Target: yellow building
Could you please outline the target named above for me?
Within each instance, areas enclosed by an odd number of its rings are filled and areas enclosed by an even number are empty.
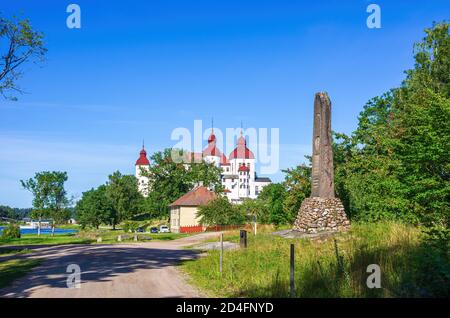
[[[180,233],[180,228],[185,227],[199,226],[200,219],[197,217],[198,207],[204,205],[213,200],[217,197],[215,193],[209,190],[203,186],[198,186],[175,201],[170,205],[170,219],[171,231],[176,233]]]

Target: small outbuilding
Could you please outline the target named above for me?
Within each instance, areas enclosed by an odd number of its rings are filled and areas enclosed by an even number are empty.
[[[217,196],[214,192],[203,186],[198,186],[193,189],[175,201],[170,205],[170,219],[171,231],[177,233],[183,232],[183,227],[189,227],[200,226],[200,219],[197,215],[198,209],[200,206],[205,205],[211,201],[217,198]]]

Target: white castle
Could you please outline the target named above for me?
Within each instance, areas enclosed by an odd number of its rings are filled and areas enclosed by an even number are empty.
[[[190,158],[197,158],[201,157],[205,162],[213,164],[221,169],[221,181],[224,188],[224,193],[230,202],[235,203],[241,203],[245,198],[255,199],[266,185],[271,183],[270,178],[257,176],[255,164],[255,157],[253,153],[247,146],[246,140],[241,130],[241,135],[238,139],[237,146],[230,154],[228,158],[220,151],[216,144],[216,138],[213,128],[208,139],[208,146],[200,153],[188,154]],[[149,170],[150,164],[146,152],[143,145],[139,158],[136,162],[136,170],[135,175],[139,183],[139,189],[144,196],[148,195],[148,178],[141,175],[141,169]]]

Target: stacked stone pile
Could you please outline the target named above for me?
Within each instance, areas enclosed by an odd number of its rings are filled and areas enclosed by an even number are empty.
[[[340,199],[336,198],[328,198],[312,197],[304,200],[301,206],[299,214],[294,224],[294,230],[306,233],[316,233],[324,231],[334,231],[347,230],[350,224],[346,216],[345,211]]]

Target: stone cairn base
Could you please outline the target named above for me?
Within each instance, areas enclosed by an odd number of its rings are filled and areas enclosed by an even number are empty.
[[[342,202],[337,198],[329,198],[311,197],[304,200],[300,208],[300,210],[294,225],[293,230],[305,233],[317,233],[325,231],[334,231],[345,230],[349,228],[350,224],[347,218]]]

